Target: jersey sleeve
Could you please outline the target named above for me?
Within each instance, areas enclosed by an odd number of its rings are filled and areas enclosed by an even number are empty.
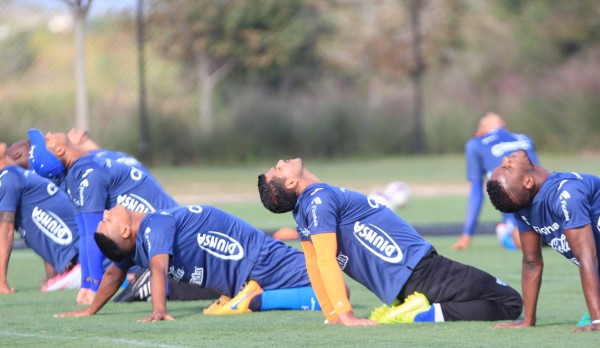
[[[135,265],[135,264],[132,258],[131,257],[127,257],[127,258],[119,262],[116,262],[115,265],[122,270],[129,270],[131,267]]]
[[[528,223],[524,221],[523,217],[517,212],[518,213],[513,213],[513,216],[516,222],[516,226],[520,233],[521,232],[525,232],[532,231],[533,229]]]
[[[81,206],[80,211],[86,213],[101,212],[107,208],[108,193],[109,187],[109,179],[106,173],[103,172],[100,167],[95,166],[87,169],[87,176],[85,173],[79,182],[78,189],[78,196]]]
[[[483,164],[478,152],[478,145],[477,140],[478,139],[474,138],[467,142],[465,148],[465,152],[467,172],[467,179],[471,181],[475,181],[476,180],[480,181],[482,177],[485,173],[485,169],[483,168]]]
[[[305,211],[308,221],[307,227],[311,234],[317,234],[327,232],[333,232],[337,231],[338,222],[337,205],[338,205],[333,195],[331,195],[327,189],[323,190],[320,190],[312,195],[309,204],[305,205],[306,210]]]
[[[563,229],[571,229],[581,227],[591,223],[591,210],[592,208],[588,197],[586,193],[587,189],[583,181],[579,180],[570,180],[564,184],[558,192],[555,200],[550,203],[554,212],[560,219]]]
[[[22,180],[17,173],[6,170],[7,171],[0,172],[0,212],[16,212],[21,197],[22,191]]]
[[[148,259],[150,260],[154,255],[164,254],[173,255],[173,245],[176,228],[175,220],[172,216],[164,214],[154,214],[151,218],[144,230],[138,232],[144,234],[144,239],[145,246],[148,251]]]

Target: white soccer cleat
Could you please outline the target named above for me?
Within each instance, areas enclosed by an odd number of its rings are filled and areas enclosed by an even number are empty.
[[[81,268],[79,264],[77,264],[70,270],[66,272],[60,274],[50,279],[44,284],[42,285],[41,290],[42,292],[46,292],[62,290],[69,289],[77,289],[81,287]]]

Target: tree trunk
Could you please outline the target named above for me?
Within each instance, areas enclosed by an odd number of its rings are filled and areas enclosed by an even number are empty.
[[[210,72],[210,60],[203,54],[199,54],[197,60],[199,84],[201,85],[200,98],[200,111],[199,124],[202,135],[205,136],[212,134],[213,128],[212,101],[214,84]]]
[[[76,102],[76,128],[85,131],[89,131],[89,114],[86,77],[85,72],[85,24],[87,13],[87,8],[73,7],[74,27],[75,61]]]
[[[212,104],[215,86],[232,70],[233,66],[232,62],[226,62],[213,71],[211,67],[212,64],[209,58],[204,54],[198,54],[196,59],[198,71],[199,85],[201,86],[200,97],[200,113],[199,122],[202,135],[207,136],[211,135],[214,129],[214,121]]]
[[[413,45],[414,68],[411,72],[411,78],[413,86],[414,120],[414,128],[413,151],[418,154],[424,153],[424,141],[425,139],[423,125],[423,103],[422,76],[425,69],[421,52],[420,14],[420,0],[411,0],[411,29]]]

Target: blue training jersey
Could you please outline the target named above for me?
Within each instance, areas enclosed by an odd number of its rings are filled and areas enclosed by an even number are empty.
[[[386,206],[382,205],[360,193],[322,183],[318,183],[308,186],[299,198],[293,213],[302,241],[310,241],[313,234],[336,232],[338,252],[337,259],[342,270],[351,277],[371,290],[384,302],[390,304],[394,301],[417,265],[423,257],[431,248],[431,244],[422,239],[416,230]]]
[[[482,136],[476,137],[468,141],[465,147],[466,160],[467,164],[467,179],[471,181],[480,181],[484,175],[488,179],[493,170],[501,164],[503,156],[509,155],[511,153],[520,150],[525,150],[534,164],[539,162],[534,149],[534,143],[528,136],[521,134],[514,134],[503,128],[499,128],[491,131]]]
[[[142,220],[137,237],[135,250],[131,257],[116,264],[122,269],[127,269],[134,264],[149,269],[151,257],[160,254],[170,254],[169,267],[169,276],[179,281],[193,283],[219,292],[229,296],[234,296],[248,279],[256,280],[266,290],[277,288],[296,287],[310,285],[304,262],[303,254],[298,250],[273,239],[243,220],[211,206],[198,206],[178,207],[146,215]]]
[[[573,255],[563,230],[582,227],[590,223],[593,231],[597,253],[600,252],[600,178],[587,174],[554,172],[543,183],[540,189],[529,206],[514,214],[519,232],[535,231],[545,242],[572,262],[578,266],[578,262]]]
[[[33,172],[11,164],[0,171],[0,212],[15,212],[15,229],[22,237],[26,244],[59,272],[65,269],[70,261],[78,255],[78,247],[79,235],[72,206],[67,195],[56,186],[53,182],[38,175]]]
[[[157,210],[179,206],[162,188],[154,178],[139,168],[130,166],[108,158],[97,156],[93,154],[89,154],[76,160],[67,172],[66,182],[67,192],[76,207],[77,213],[96,213],[113,207],[118,204],[125,206],[128,210],[138,212],[153,212]]]

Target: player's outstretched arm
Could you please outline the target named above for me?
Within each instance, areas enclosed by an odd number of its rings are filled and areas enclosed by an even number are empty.
[[[592,323],[591,325],[575,328],[574,331],[593,331],[600,330],[600,281],[598,273],[598,259],[591,225],[588,224],[580,228],[565,230],[565,235],[568,243],[574,255],[579,263],[579,268],[583,292],[586,300]]]
[[[10,255],[12,250],[14,234],[14,212],[0,212],[0,294],[7,294],[14,293],[14,289],[9,286],[7,278],[8,266]]]
[[[113,264],[106,270],[101,282],[97,293],[89,307],[87,307],[77,311],[55,314],[54,317],[73,317],[90,316],[96,314],[110,299],[118,291],[126,276],[127,271],[120,268]]]
[[[344,325],[349,326],[356,326],[377,325],[377,323],[368,319],[355,317],[348,299],[342,272],[336,260],[337,247],[336,232],[330,233],[322,233],[311,236],[317,259],[317,264],[327,295],[334,307],[335,311],[339,316],[339,322]]]
[[[326,319],[326,323],[330,324],[339,322],[338,316],[326,292],[322,278],[318,268],[316,253],[313,244],[309,241],[302,241],[301,243],[305,256],[307,272],[313,288]]]
[[[165,320],[173,320],[174,318],[167,313],[166,302],[166,285],[167,281],[166,277],[168,270],[169,258],[169,254],[156,254],[150,260],[150,266],[151,278],[150,282],[152,298],[153,311],[152,315],[138,321],[143,322],[151,322]]]
[[[522,267],[522,294],[524,306],[524,319],[518,321],[498,324],[492,327],[496,329],[505,328],[516,328],[533,327],[536,323],[536,314],[537,302],[541,284],[543,269],[543,260],[541,251],[540,238],[536,233],[532,231],[520,233],[523,254]]]

